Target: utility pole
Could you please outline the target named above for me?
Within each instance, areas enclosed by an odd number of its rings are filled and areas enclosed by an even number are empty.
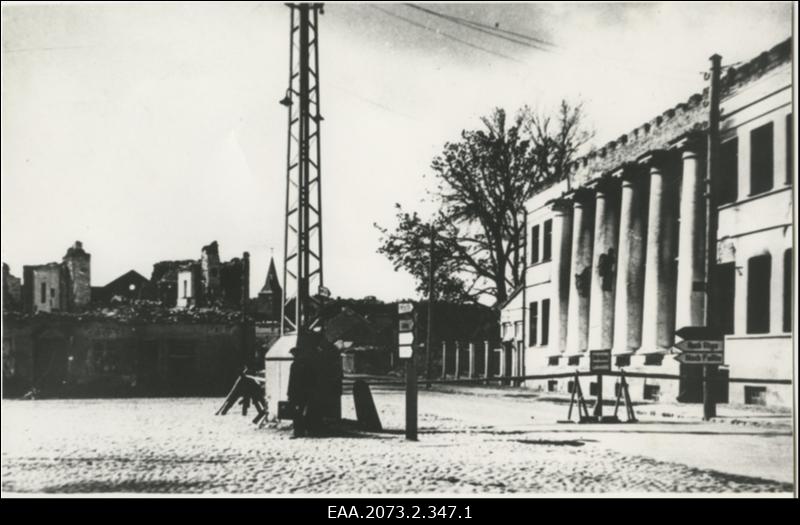
[[[715,281],[717,254],[716,242],[718,223],[717,197],[719,193],[719,176],[718,172],[719,162],[720,128],[720,81],[721,55],[715,54],[710,57],[711,65],[709,91],[709,122],[707,139],[706,194],[706,324],[708,328],[718,329],[718,320]],[[716,402],[714,389],[719,365],[713,365],[703,364],[703,420],[709,420],[716,416]]]
[[[320,95],[318,41],[318,15],[323,13],[323,3],[288,3],[291,13],[289,86],[280,103],[288,108],[287,182],[286,187],[283,283],[284,281],[281,322],[281,334],[295,333],[300,337],[321,330],[320,307],[315,296],[323,290],[320,124],[323,119],[320,113]]]
[[[431,367],[433,336],[433,326],[434,290],[434,273],[435,269],[434,258],[435,231],[432,222],[430,228],[429,260],[428,293],[427,328],[426,341],[426,369],[425,373],[427,382],[426,385],[427,390],[431,388]]]

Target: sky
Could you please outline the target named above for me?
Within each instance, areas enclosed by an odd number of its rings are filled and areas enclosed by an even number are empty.
[[[289,9],[279,2],[4,4],[2,10],[1,128],[2,132],[2,260],[20,277],[23,265],[58,261],[76,239],[92,254],[92,286],[102,286],[131,269],[149,277],[155,261],[199,257],[201,247],[217,239],[223,260],[251,253],[251,295],[263,286],[271,255],[281,271],[284,225],[286,108],[278,104],[288,85]],[[457,140],[462,130],[481,127],[480,118],[498,106],[515,113],[524,104],[543,112],[552,111],[561,99],[582,103],[599,147],[702,90],[709,56],[719,52],[725,65],[749,59],[792,35],[791,3],[669,3],[417,4],[437,12],[464,18],[547,41],[546,51],[500,39],[401,4],[326,4],[320,23],[320,45],[325,285],[335,297],[375,296],[386,301],[414,296],[414,281],[377,252],[380,234],[373,224],[394,225],[395,203],[430,214],[425,190],[432,187],[430,163],[447,141]]]

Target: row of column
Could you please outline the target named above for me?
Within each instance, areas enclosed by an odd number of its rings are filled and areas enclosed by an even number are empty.
[[[498,349],[500,353],[498,375],[502,377],[507,376],[517,376],[522,375],[523,369],[523,349],[515,347],[508,349],[504,344]],[[477,377],[476,364],[476,351],[482,351],[473,343],[468,343],[467,347],[468,351],[467,355],[468,365],[467,377],[471,378]],[[484,367],[482,376],[486,378],[490,378],[490,345],[489,341],[483,341],[482,345]],[[454,368],[454,376],[458,379],[461,375],[461,363],[462,345],[457,341],[455,341]],[[441,378],[445,378],[447,370],[447,343],[442,341]],[[509,356],[511,363],[508,367]]]
[[[642,157],[636,165],[627,165],[616,172],[572,193],[569,200],[556,203],[553,208],[553,288],[550,325],[553,336],[555,354],[580,355],[589,350],[610,349],[616,354],[661,352],[673,346],[675,326],[703,325],[705,316],[705,218],[703,188],[704,179],[695,145],[687,140],[679,143],[680,163],[675,163],[668,153],[659,151]],[[674,208],[675,198],[679,198],[679,222]],[[677,255],[677,276],[673,266]],[[680,195],[675,195],[679,183]],[[675,177],[680,171],[682,179]]]

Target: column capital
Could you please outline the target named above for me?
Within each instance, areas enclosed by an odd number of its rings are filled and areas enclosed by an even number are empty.
[[[609,172],[609,176],[613,179],[619,180],[622,184],[631,183],[641,174],[641,166],[633,162],[626,162],[614,170]]]
[[[675,140],[670,144],[669,149],[675,151],[680,152],[683,158],[692,157],[697,157],[704,148],[705,146],[704,137],[700,132],[694,131],[690,131]]]
[[[590,189],[585,187],[581,187],[574,190],[564,196],[564,199],[572,202],[573,206],[579,207],[580,206],[584,206],[590,204],[594,199],[594,192]]]
[[[619,186],[618,180],[611,176],[605,175],[593,180],[587,184],[587,188],[593,190],[596,194],[597,198],[603,198],[607,197],[609,193],[613,193]]]
[[[564,214],[568,212],[571,208],[571,203],[569,199],[564,197],[559,197],[551,200],[546,203],[554,214]]]
[[[637,163],[650,168],[663,169],[665,168],[668,162],[668,154],[666,150],[660,149],[650,150],[637,158]]]

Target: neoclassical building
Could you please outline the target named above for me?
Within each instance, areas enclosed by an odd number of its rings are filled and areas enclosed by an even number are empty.
[[[630,132],[575,161],[569,178],[545,189],[526,203],[527,243],[525,281],[502,306],[501,323],[504,342],[515,375],[538,375],[588,369],[590,350],[611,350],[613,366],[627,371],[648,372],[666,377],[629,380],[633,398],[700,401],[702,367],[679,364],[673,348],[676,328],[706,324],[706,215],[705,180],[709,98],[707,89]],[[787,40],[744,64],[725,69],[721,77],[719,174],[717,248],[713,293],[717,301],[713,314],[725,333],[725,365],[721,367],[717,398],[737,404],[791,404],[792,385],[752,380],[791,380],[793,368],[792,309],[793,186],[792,89],[791,41]],[[550,391],[569,391],[572,381],[569,377],[526,381],[528,387]],[[614,396],[614,380],[603,384],[605,396]],[[587,392],[598,388],[587,378],[582,385]]]

